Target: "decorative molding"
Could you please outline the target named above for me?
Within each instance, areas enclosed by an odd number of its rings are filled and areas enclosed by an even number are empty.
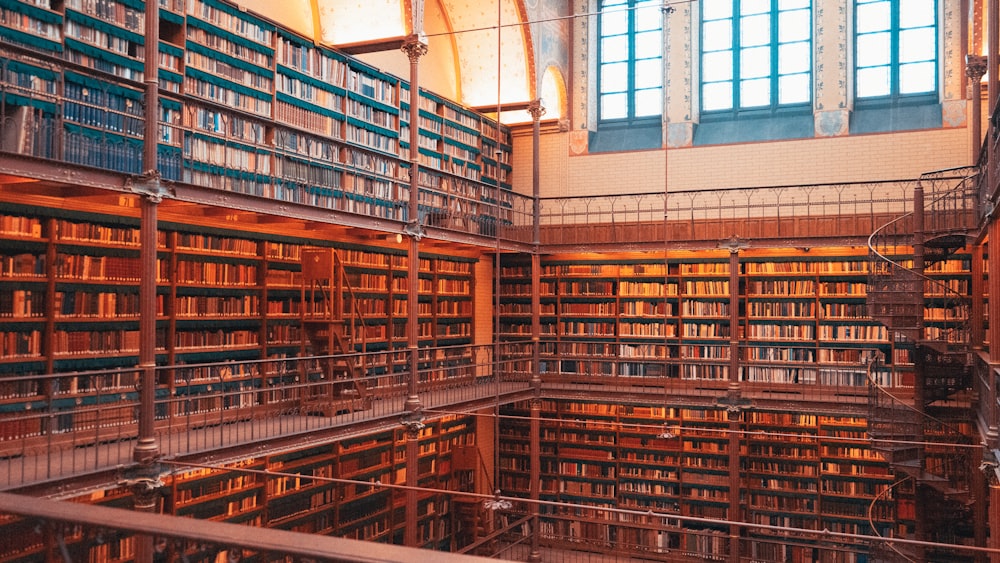
[[[427,54],[428,50],[428,41],[427,36],[421,33],[408,36],[400,48],[406,55],[411,63],[418,61],[421,56]]]
[[[669,123],[667,130],[667,144],[668,148],[676,148],[689,147],[693,146],[694,122],[685,122]]]
[[[589,138],[590,132],[586,129],[576,129],[569,131],[569,155],[576,156],[588,154],[589,144]]]
[[[815,137],[832,137],[845,136],[849,134],[849,126],[850,112],[845,109],[837,109],[826,111],[816,111],[814,114]]]
[[[948,100],[942,102],[942,122],[945,127],[962,127],[966,125],[967,121],[967,109],[968,103],[966,99]]]

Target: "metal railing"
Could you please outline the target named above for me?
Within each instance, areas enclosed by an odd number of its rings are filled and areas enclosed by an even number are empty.
[[[394,425],[405,412],[409,363],[408,350],[388,350],[361,354],[228,362],[158,367],[154,426],[161,453],[170,458],[317,432],[315,439],[330,439],[322,431],[380,421]],[[6,489],[111,469],[129,460],[138,430],[138,369],[113,370],[5,377],[2,388],[10,408],[0,415],[0,488]],[[731,368],[728,346],[719,348],[727,354],[716,358],[634,357],[616,347],[590,350],[591,343],[542,341],[539,370],[546,395],[592,392],[633,401],[687,401],[709,404],[726,394]],[[495,358],[493,345],[439,347],[418,349],[418,390],[425,412],[513,401],[529,391],[533,368],[530,342],[501,343]],[[858,407],[867,403],[866,359],[876,352],[859,348],[822,348],[837,362],[823,359],[797,362],[751,359],[755,346],[741,346],[738,379],[745,397],[761,401],[806,400]],[[365,385],[368,398],[361,409],[353,404],[316,413],[311,408],[326,392],[330,405],[339,404],[324,376],[324,362],[342,362],[347,359],[367,366],[367,375],[344,385]],[[879,380],[905,395],[913,391],[902,384],[907,366],[880,368]]]
[[[711,345],[672,345],[671,351],[661,350],[659,355],[634,356],[631,344],[545,339],[540,342],[540,365],[536,367],[546,393],[554,393],[561,389],[583,392],[633,394],[647,399],[659,393],[662,400],[713,399],[723,396],[729,385],[733,365],[729,343],[724,341]],[[744,395],[760,399],[834,401],[845,404],[863,405],[867,403],[868,383],[868,361],[890,342],[860,342],[855,347],[834,345],[808,346],[790,342],[783,349],[800,360],[785,360],[781,354],[774,357],[759,357],[760,346],[742,343],[737,347],[738,365],[734,380],[740,382]],[[505,342],[505,367],[527,378],[534,370],[530,341]],[[906,374],[912,370],[912,364],[880,366],[877,375],[879,381],[905,395],[913,391]]]
[[[433,561],[443,563],[471,563],[490,560],[482,557],[384,544],[373,550],[371,542],[313,534],[303,541],[303,534],[290,531],[149,513],[80,503],[64,502],[0,493],[0,510],[3,514],[5,536],[0,539],[0,559],[44,560],[71,563],[82,561],[130,560],[135,554],[138,535],[153,537],[153,560],[158,562],[213,563],[217,561],[329,563]]]
[[[668,240],[678,242],[717,241],[735,236],[741,239],[837,237],[866,237],[889,219],[909,209],[915,180],[712,189],[684,191],[541,199],[540,221],[543,244],[577,244],[589,242],[634,243]]]
[[[913,211],[908,211],[874,229],[868,240],[869,256],[868,304],[872,316],[909,341],[931,340],[958,344],[969,343],[969,295],[958,291],[947,282],[913,270],[914,220]],[[979,223],[978,168],[969,167],[927,174],[919,180],[925,192],[924,229],[927,238],[955,236],[959,238],[958,249],[965,246],[965,238]],[[924,323],[925,295],[940,301],[937,309],[949,312],[933,323]]]
[[[348,355],[276,359],[158,367],[155,407],[155,433],[162,456],[177,457],[293,436],[319,432],[315,439],[324,439],[321,431],[348,427],[364,422],[382,422],[393,426],[406,411],[409,351],[401,350]],[[1,383],[8,410],[0,414],[0,490],[113,469],[130,461],[138,430],[138,369],[115,370],[5,377]],[[495,402],[498,398],[528,390],[528,377],[504,366],[504,355],[495,363],[492,345],[427,348],[418,350],[418,390],[424,410]],[[325,362],[343,362],[346,358],[368,367],[368,374],[355,383],[368,387],[370,399],[362,409],[344,408],[327,417],[310,412],[309,405],[331,388],[323,376]],[[329,396],[330,404],[336,404],[337,397]]]
[[[0,558],[15,556],[66,562],[131,558],[139,535],[153,536],[154,561],[196,563],[214,563],[220,557],[247,562],[412,562],[469,563],[492,560],[528,561],[530,553],[530,524],[524,516],[531,513],[529,503],[512,497],[513,507],[496,515],[502,524],[499,531],[474,548],[478,556],[381,544],[374,550],[371,542],[311,534],[305,542],[302,533],[52,500],[0,493],[0,508],[9,534],[0,539]],[[557,563],[605,563],[634,561],[638,553],[643,560],[669,562],[681,560],[727,560],[732,538],[722,530],[732,522],[658,512],[573,505],[569,503],[548,503],[540,538],[542,560]],[[996,549],[925,542],[860,533],[747,523],[736,542],[740,562],[775,561],[807,557],[819,560],[835,559],[859,552],[882,553],[891,546],[933,549],[936,555],[968,556],[995,553]],[[607,530],[606,536],[582,536],[579,532],[582,528]]]

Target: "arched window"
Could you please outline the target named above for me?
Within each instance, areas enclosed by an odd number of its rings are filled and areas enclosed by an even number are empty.
[[[714,115],[732,119],[746,112],[756,115],[771,113],[786,108],[807,108],[812,98],[812,17],[811,0],[702,0],[701,47],[701,107],[704,117]]]
[[[919,97],[935,93],[937,89],[937,0],[856,0],[855,19],[855,96],[858,101],[897,101],[910,97]]]
[[[663,91],[663,63],[662,0],[601,0],[598,27],[598,87],[600,120],[604,122],[613,121],[627,121],[658,117],[662,114],[664,102]]]

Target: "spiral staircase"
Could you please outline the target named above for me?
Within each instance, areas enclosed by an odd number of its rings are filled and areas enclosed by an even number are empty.
[[[868,429],[873,448],[886,458],[899,480],[893,492],[903,524],[893,533],[897,537],[946,543],[967,543],[972,536],[972,471],[979,465],[978,450],[966,446],[971,443],[968,409],[956,408],[964,401],[971,386],[970,314],[971,302],[969,287],[958,287],[925,274],[925,270],[965,249],[979,228],[978,168],[971,167],[947,170],[923,175],[914,191],[914,209],[878,229],[869,239],[870,254],[867,305],[869,315],[888,328],[895,338],[895,348],[909,351],[913,366],[912,394],[908,385],[891,388],[880,385],[875,374],[890,369],[877,358],[870,367]],[[879,542],[872,551],[878,561],[962,561],[951,554],[933,553],[915,546]]]

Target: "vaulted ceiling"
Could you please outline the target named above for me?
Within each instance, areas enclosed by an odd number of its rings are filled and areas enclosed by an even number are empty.
[[[497,103],[510,104],[528,101],[537,98],[533,46],[530,27],[524,24],[527,18],[523,0],[424,0],[423,32],[428,36],[429,52],[420,59],[419,81],[421,86],[471,107],[496,107]],[[413,13],[417,0],[238,0],[239,4],[321,43],[334,47],[408,35],[414,32]],[[372,65],[408,80],[409,60],[397,49],[358,56]],[[504,115],[504,121],[523,121],[525,115]]]

